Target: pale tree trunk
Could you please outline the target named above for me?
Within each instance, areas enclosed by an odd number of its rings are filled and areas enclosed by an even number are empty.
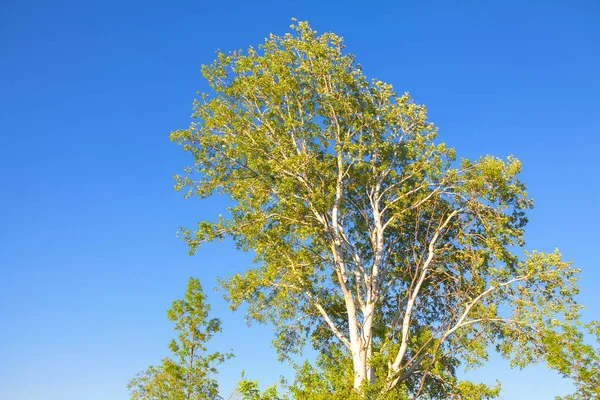
[[[374,252],[374,257],[370,275],[366,265],[362,264],[362,281],[364,284],[364,292],[367,298],[361,303],[362,319],[362,328],[358,343],[356,345],[359,356],[354,362],[354,371],[355,375],[354,384],[354,389],[357,391],[363,381],[367,380],[369,384],[374,384],[376,379],[375,372],[372,367],[368,365],[372,354],[373,326],[373,321],[379,294],[380,275],[383,259],[384,237],[384,229],[382,221],[382,213],[380,212],[379,203],[380,185],[376,184],[370,197],[371,208],[373,215],[373,225],[374,229],[371,233],[371,240]],[[357,281],[357,297],[360,297],[359,284]],[[358,265],[360,260],[358,257],[354,260]],[[353,345],[353,355],[354,353],[354,343]]]
[[[360,349],[353,349],[354,373],[354,390],[358,390],[364,379],[366,379],[366,371],[365,364],[362,359],[360,352]]]
[[[361,335],[357,335],[355,342],[351,340],[351,347],[354,371],[354,389],[358,390],[363,381],[367,380],[368,384],[373,384],[375,381],[375,374],[373,368],[369,364],[370,359],[372,352],[372,325],[374,309],[374,305],[368,303],[362,311],[363,313],[363,322],[361,331]],[[358,322],[354,322],[357,326]]]
[[[380,193],[382,176],[378,178],[369,197],[373,218],[373,229],[371,233],[371,241],[374,252],[374,257],[370,272],[357,251],[352,246],[345,235],[343,226],[340,222],[340,210],[344,189],[344,177],[346,170],[341,153],[337,153],[337,173],[335,201],[331,213],[331,225],[327,227],[332,234],[331,248],[333,255],[338,282],[342,290],[348,318],[349,340],[344,343],[349,346],[352,355],[354,374],[354,390],[358,391],[363,381],[367,380],[369,384],[374,384],[376,377],[373,369],[368,365],[372,352],[372,338],[373,320],[380,289],[380,275],[383,261],[384,233],[383,213],[380,209]],[[348,283],[348,271],[343,249],[347,248],[347,253],[354,262],[355,288],[351,287]],[[336,122],[338,130],[337,143],[341,143],[340,127],[333,109],[332,117]],[[362,314],[361,325],[357,312]]]

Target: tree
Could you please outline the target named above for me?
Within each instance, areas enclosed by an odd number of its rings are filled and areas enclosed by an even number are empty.
[[[437,130],[427,119],[425,107],[414,103],[408,94],[398,95],[391,86],[377,80],[368,81],[354,57],[343,50],[342,39],[331,32],[319,35],[305,22],[292,24],[292,32],[281,37],[272,35],[260,47],[218,55],[215,61],[201,70],[212,91],[195,101],[192,127],[171,133],[171,139],[194,157],[184,176],[176,175],[176,189],[200,198],[223,194],[234,202],[227,215],[213,222],[201,221],[195,229],[181,229],[192,255],[203,242],[231,237],[241,250],[255,252],[255,266],[221,282],[233,310],[247,302],[250,319],[272,323],[276,330],[275,345],[282,359],[300,351],[308,339],[321,354],[321,364],[336,372],[337,383],[322,389],[333,393],[350,384],[353,395],[388,398],[488,398],[496,396],[500,388],[458,381],[456,370],[483,365],[490,349],[495,349],[515,367],[543,361],[590,390],[596,390],[564,365],[581,365],[582,353],[589,355],[584,371],[597,378],[598,352],[584,342],[579,332],[580,305],[576,301],[578,271],[558,253],[526,252],[520,257],[527,210],[533,206],[519,177],[521,163],[515,158],[483,157],[477,160],[456,159],[454,149],[435,142]],[[326,375],[327,370],[310,367],[300,374],[299,391],[313,372]],[[558,338],[569,332],[578,351],[569,353]],[[347,364],[349,377],[342,378]]]
[[[133,400],[141,400],[145,399],[192,400],[220,399],[218,392],[218,385],[214,377],[217,372],[216,367],[233,355],[216,352],[208,354],[206,344],[215,334],[221,332],[221,323],[217,318],[207,319],[210,309],[200,283],[197,279],[190,278],[184,299],[175,301],[167,313],[169,320],[175,323],[175,329],[178,333],[178,340],[173,339],[168,347],[175,357],[163,359],[161,365],[157,367],[151,366],[131,380],[128,385]]]

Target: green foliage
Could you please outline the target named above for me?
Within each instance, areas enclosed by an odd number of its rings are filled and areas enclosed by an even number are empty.
[[[415,394],[409,385],[398,385],[391,389],[385,387],[386,382],[382,380],[369,384],[365,381],[358,391],[353,389],[353,373],[352,360],[341,351],[337,351],[329,354],[320,354],[314,366],[307,362],[297,367],[295,381],[287,387],[292,397],[299,400],[353,400],[370,399],[393,400],[411,400]],[[428,385],[427,389],[416,395],[426,399],[484,400],[498,397],[501,388],[499,382],[493,388],[483,384],[476,384],[466,381],[460,381],[440,368],[434,372],[439,379],[443,377],[448,381]],[[372,363],[377,372],[376,376],[386,372],[384,365],[377,365],[379,360],[374,359]],[[452,385],[452,389],[448,391],[448,385]]]
[[[562,324],[562,330],[558,332],[550,330],[545,332],[544,343],[547,349],[546,359],[549,365],[565,377],[572,378],[575,384],[576,392],[561,399],[566,400],[583,400],[600,398],[600,349],[596,349],[589,344],[585,343],[583,333],[571,325]],[[597,343],[600,344],[600,324],[595,321],[584,326],[585,331],[590,335],[596,338]]]
[[[217,371],[216,367],[232,356],[231,354],[216,353],[207,353],[206,343],[217,333],[221,332],[221,325],[218,319],[207,319],[211,307],[205,302],[206,298],[198,279],[190,278],[184,299],[175,301],[167,313],[169,320],[175,323],[175,329],[178,333],[177,340],[173,339],[169,345],[173,358],[165,358],[159,367],[151,366],[131,380],[128,385],[132,400],[149,400],[166,399],[170,400],[213,399],[219,399],[217,381],[213,378]]]
[[[288,388],[290,393],[294,399],[303,399],[312,400],[325,399],[340,400],[361,398],[362,392],[355,393],[353,386],[353,371],[352,360],[344,356],[342,351],[333,347],[329,353],[322,353],[318,356],[315,367],[307,362],[305,362],[295,367],[296,373],[295,381]]]
[[[454,150],[436,141],[437,129],[426,117],[426,107],[415,104],[407,94],[398,95],[389,84],[367,79],[353,55],[345,53],[341,38],[332,33],[319,34],[301,21],[284,37],[272,35],[259,47],[222,55],[201,70],[212,90],[194,103],[194,122],[189,129],[172,132],[171,138],[193,156],[193,162],[176,181],[176,190],[184,191],[186,197],[226,196],[234,203],[225,217],[199,223],[196,229],[182,229],[182,236],[193,254],[203,242],[231,238],[241,250],[255,252],[255,266],[221,282],[232,309],[246,303],[250,319],[271,323],[276,331],[275,345],[282,360],[301,351],[307,342],[322,354],[316,366],[301,365],[290,391],[298,398],[371,398],[486,399],[498,396],[499,387],[458,381],[458,368],[475,368],[486,362],[490,348],[496,350],[516,368],[546,360],[549,366],[574,379],[581,393],[592,393],[598,378],[597,351],[584,344],[579,327],[580,306],[576,301],[578,272],[557,253],[521,252],[527,210],[533,206],[519,177],[521,165],[517,159],[486,156],[476,160],[456,159]]]
[[[287,399],[287,397],[278,393],[276,385],[269,387],[265,391],[261,393],[259,386],[257,382],[246,379],[244,370],[242,373],[242,378],[238,384],[235,394],[236,398],[242,400],[282,400]]]

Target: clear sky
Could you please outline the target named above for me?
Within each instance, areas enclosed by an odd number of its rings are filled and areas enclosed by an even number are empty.
[[[260,43],[269,33],[287,33],[291,17],[309,21],[315,29],[341,34],[369,77],[377,77],[428,106],[430,119],[440,128],[440,139],[455,147],[459,156],[516,155],[524,164],[523,178],[536,202],[526,238],[528,248],[549,251],[556,247],[583,269],[580,301],[586,305],[585,319],[600,319],[600,272],[597,261],[600,202],[598,151],[600,144],[600,4],[597,0],[467,1],[269,1],[33,1],[3,0],[0,4],[0,290],[0,400],[126,400],[126,383],[137,372],[166,355],[172,329],[164,314],[172,301],[182,296],[189,276],[199,277],[210,296],[215,316],[222,317],[224,333],[213,341],[213,349],[234,349],[237,357],[223,366],[220,378],[224,396],[230,392],[242,368],[266,385],[288,370],[276,362],[269,327],[246,328],[243,313],[230,313],[221,297],[213,292],[216,276],[226,276],[249,265],[251,256],[236,252],[230,243],[206,245],[192,258],[175,234],[179,226],[214,217],[223,207],[223,200],[187,201],[172,190],[172,177],[189,161],[184,153],[167,139],[170,131],[188,126],[194,92],[207,89],[199,73],[200,64],[212,62],[215,49],[232,50]],[[570,389],[567,381],[539,367],[514,372],[494,357],[489,365],[471,376],[486,382],[502,379],[505,400],[549,399]]]

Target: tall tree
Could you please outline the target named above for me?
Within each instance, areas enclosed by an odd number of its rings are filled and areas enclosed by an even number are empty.
[[[221,323],[217,318],[208,319],[210,307],[206,302],[206,297],[198,280],[190,277],[184,299],[175,301],[167,312],[168,319],[175,323],[175,329],[178,333],[178,340],[173,339],[169,345],[174,358],[165,358],[159,367],[151,366],[128,383],[132,400],[155,400],[159,399],[178,400],[200,400],[219,399],[217,382],[214,376],[217,372],[216,367],[233,355],[216,352],[212,353],[207,353],[206,343],[217,333],[221,332]]]
[[[457,380],[457,368],[482,365],[493,348],[517,367],[543,360],[566,375],[572,375],[566,365],[582,365],[575,354],[589,354],[586,370],[598,363],[598,354],[578,336],[580,306],[575,300],[578,271],[556,251],[549,254],[532,251],[519,256],[516,250],[524,245],[523,232],[532,203],[518,177],[522,165],[513,156],[503,160],[488,155],[477,160],[456,159],[454,150],[435,141],[437,130],[426,118],[426,107],[414,103],[407,94],[399,95],[389,85],[377,80],[368,81],[354,57],[343,50],[342,39],[331,32],[318,35],[306,22],[292,24],[292,32],[281,37],[272,35],[259,47],[222,55],[201,70],[212,90],[194,103],[194,122],[189,129],[172,132],[171,139],[193,155],[193,164],[177,179],[176,189],[201,198],[222,194],[234,201],[228,216],[181,231],[193,254],[204,242],[230,237],[240,249],[256,253],[255,266],[222,282],[233,309],[246,302],[251,319],[272,322],[277,332],[275,343],[281,357],[300,351],[307,338],[321,354],[325,366],[334,362],[341,367],[350,365],[351,391],[361,396],[380,397],[476,398],[493,397],[498,390]],[[579,351],[569,354],[559,338],[570,331]],[[337,384],[322,389],[334,393]],[[310,378],[309,369],[301,377]]]

